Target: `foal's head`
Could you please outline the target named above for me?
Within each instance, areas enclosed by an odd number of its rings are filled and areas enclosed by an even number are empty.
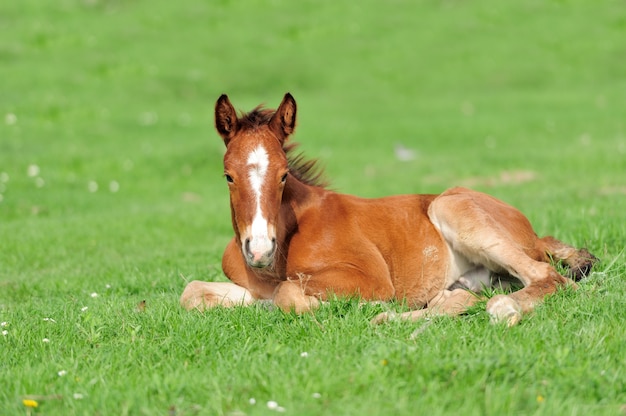
[[[294,130],[296,115],[296,104],[294,99],[288,92],[276,112],[259,108],[239,117],[226,95],[222,95],[217,101],[215,109],[215,121],[217,130],[223,139],[227,149],[224,158],[224,173],[229,189],[233,226],[246,262],[250,267],[263,268],[272,264],[277,247],[276,229],[282,195],[289,173],[288,160],[282,145]]]

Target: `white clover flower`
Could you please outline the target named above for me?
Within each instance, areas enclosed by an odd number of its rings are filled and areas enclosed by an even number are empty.
[[[98,293],[94,292],[90,294],[90,297],[95,298],[97,298],[99,296]]]
[[[308,352],[301,352],[300,355],[301,357],[306,358],[308,357]]]
[[[59,370],[61,371],[57,371],[59,372],[57,373],[59,377],[63,377],[63,376],[67,375],[67,371],[65,370]]]
[[[17,123],[17,117],[15,114],[11,113],[7,113],[5,116],[5,123],[8,125],[13,125]]]
[[[148,126],[156,124],[158,121],[158,114],[155,112],[151,111],[147,111],[143,113],[142,113],[139,118],[139,122],[141,125]]]
[[[96,181],[89,181],[87,187],[87,188],[89,192],[94,193],[98,191],[98,185]]]
[[[89,309],[87,308],[89,307],[85,306],[81,308],[81,312],[85,312]]]
[[[9,323],[5,321],[0,323],[0,327],[5,327],[9,325]]]
[[[120,187],[119,183],[116,181],[114,180],[109,183],[109,190],[111,193],[115,193],[119,191]]]
[[[316,399],[320,399],[321,398],[321,394],[317,392],[316,392],[312,394],[312,397]]]
[[[256,403],[256,399],[252,397],[252,398],[249,399],[249,404],[251,405],[255,405]]]
[[[73,396],[74,399],[77,400],[82,400],[84,398],[83,394],[79,393],[74,393]]]
[[[39,175],[40,171],[40,169],[38,165],[34,164],[30,164],[27,169],[27,175],[30,177],[36,177]]]
[[[285,412],[285,408],[281,406],[280,407],[276,401],[268,401],[267,404],[268,409],[273,410],[277,412],[281,413]]]
[[[42,341],[44,343],[50,343],[50,340],[47,338],[43,338]]]
[[[8,335],[8,331],[7,330],[3,330],[2,333],[3,337],[4,336]]]

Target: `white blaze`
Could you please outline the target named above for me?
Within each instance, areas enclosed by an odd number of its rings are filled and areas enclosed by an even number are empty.
[[[267,151],[260,145],[252,151],[248,157],[247,162],[249,169],[249,177],[257,199],[260,199],[261,189],[269,163]]]
[[[250,231],[251,235],[250,242],[250,251],[254,254],[263,254],[272,249],[272,242],[268,235],[268,224],[267,219],[263,217],[260,204],[262,186],[264,182],[269,162],[268,154],[264,147],[260,145],[252,151],[248,157],[247,164],[249,168],[248,175],[256,200],[255,216],[254,216]]]

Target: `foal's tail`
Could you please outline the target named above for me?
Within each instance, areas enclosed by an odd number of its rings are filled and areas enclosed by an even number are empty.
[[[551,258],[560,262],[568,268],[568,277],[578,282],[589,274],[593,266],[599,259],[592,254],[585,248],[577,249],[562,242],[550,236],[548,236],[540,239],[545,245],[545,251]]]

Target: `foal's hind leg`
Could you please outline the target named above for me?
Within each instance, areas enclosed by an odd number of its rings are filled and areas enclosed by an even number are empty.
[[[423,318],[427,318],[437,316],[454,316],[464,313],[468,308],[481,299],[471,292],[463,289],[454,289],[453,291],[445,290],[432,300],[428,304],[424,309],[415,310],[399,314],[392,312],[384,312],[376,316],[370,323],[377,324],[397,319],[415,321]]]
[[[429,209],[429,217],[442,234],[453,252],[468,259],[471,263],[480,264],[497,273],[505,272],[519,279],[525,287],[509,295],[499,295],[492,298],[487,304],[487,310],[494,321],[514,325],[521,319],[522,313],[530,311],[547,295],[555,292],[559,286],[565,285],[569,280],[562,276],[548,263],[546,254],[542,251],[545,247],[535,234],[528,220],[516,209],[488,195],[460,188],[455,188],[443,194],[434,200]]]
[[[548,263],[547,254],[557,261],[562,261],[568,268],[568,277],[576,281],[580,280],[588,274],[598,259],[585,249],[577,249],[551,237],[544,237],[535,241],[536,256],[540,258],[546,255],[546,258],[536,261],[522,250],[518,250],[517,258],[510,256],[512,269],[507,271],[512,275],[520,278],[524,284],[524,288],[507,296],[503,295],[494,296],[487,304],[487,310],[495,321],[505,321],[509,325],[515,325],[521,318],[521,314],[532,310],[536,304],[540,303],[546,295],[554,292],[561,285],[576,285],[573,281],[559,274],[553,266]]]
[[[574,280],[578,281],[587,276],[598,259],[586,249],[577,249],[552,237],[548,236],[540,239],[541,242],[545,247],[544,251],[556,260],[563,262],[568,269],[568,276]]]
[[[503,322],[510,326],[517,324],[522,319],[522,314],[533,310],[535,306],[542,302],[544,297],[557,291],[558,287],[565,285],[572,282],[559,274],[553,267],[546,263],[532,264],[522,265],[521,261],[515,261],[515,267],[519,274],[519,279],[531,282],[522,289],[507,295],[497,295],[491,298],[487,303],[486,308],[491,317],[494,322]],[[522,274],[526,275],[527,279],[522,279]]]
[[[539,272],[537,280],[533,280],[523,289],[507,296],[501,295],[494,296],[487,304],[487,309],[495,321],[505,321],[510,325],[517,323],[521,318],[521,313],[531,310],[547,294],[551,293],[561,284],[565,283],[575,285],[573,282],[563,277],[550,265],[546,263],[540,263],[537,267]],[[537,250],[550,256],[558,261],[562,261],[568,268],[568,276],[576,282],[587,276],[598,259],[586,249],[577,249],[562,242],[552,237],[545,237],[537,240],[536,244]],[[533,267],[532,271],[527,272],[526,276],[532,276]]]

